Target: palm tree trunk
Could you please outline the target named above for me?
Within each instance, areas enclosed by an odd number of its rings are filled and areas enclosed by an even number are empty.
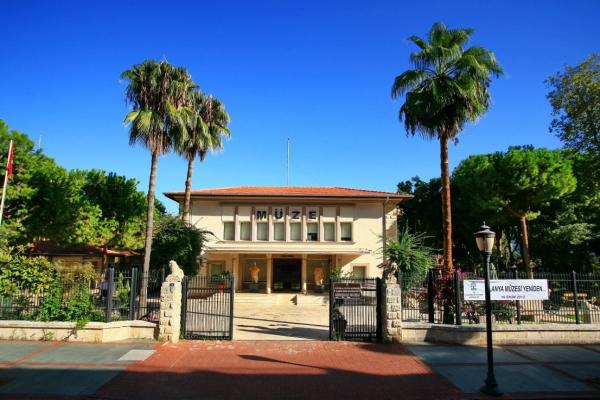
[[[193,170],[195,158],[195,153],[189,158],[188,163],[187,176],[185,184],[185,190],[183,210],[181,218],[185,223],[186,221],[191,222],[190,217],[191,194],[191,190]]]
[[[531,268],[531,264],[529,251],[528,228],[526,216],[522,214],[523,215],[519,215],[519,222],[521,234],[522,242],[522,253],[524,266],[527,273],[530,278],[533,278],[533,273]]]
[[[153,234],[153,223],[154,211],[156,175],[158,163],[158,152],[154,151],[153,150],[151,160],[151,167],[147,199],[146,235],[145,242],[143,269],[140,290],[140,303],[139,307],[145,311],[147,307],[147,297],[148,281]]]
[[[445,133],[441,135],[440,142],[441,181],[442,187],[442,205],[443,227],[443,240],[444,262],[444,269],[448,272],[452,272],[454,269],[453,265],[452,244],[452,232],[451,209],[451,203],[450,180],[448,160],[448,147],[449,137]]]

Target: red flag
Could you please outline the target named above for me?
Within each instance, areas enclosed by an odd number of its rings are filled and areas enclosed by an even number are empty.
[[[13,169],[14,151],[13,144],[12,140],[11,140],[9,148],[9,152],[8,157],[6,172],[7,172],[7,176],[10,180],[13,174]]]

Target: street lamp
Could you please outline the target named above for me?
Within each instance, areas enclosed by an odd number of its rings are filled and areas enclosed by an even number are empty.
[[[492,330],[491,293],[490,295],[490,259],[495,239],[495,233],[484,223],[474,234],[477,246],[483,257],[485,264],[484,272],[485,280],[485,295],[486,317],[487,351],[487,358],[488,368],[484,386],[479,390],[483,393],[494,396],[501,396],[502,392],[498,388],[494,373]]]

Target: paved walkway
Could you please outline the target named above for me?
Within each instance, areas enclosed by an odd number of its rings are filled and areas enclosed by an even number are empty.
[[[500,389],[511,397],[540,398],[600,398],[600,345],[580,346],[575,345],[565,346],[551,346],[506,346],[495,348],[494,354],[496,378]],[[486,375],[487,367],[486,348],[476,347],[431,345],[414,345],[407,348],[468,395],[477,395]]]
[[[314,398],[335,399],[459,399],[461,393],[402,346],[360,343],[313,341],[266,341],[202,342],[181,342],[176,345],[166,344],[159,346],[156,353],[143,363],[132,366],[103,387],[96,395],[100,398],[113,399],[244,399],[310,399]]]
[[[298,306],[291,304],[279,305],[244,303],[236,303],[234,310],[234,340],[305,340],[310,339],[327,340],[329,333],[329,310],[327,305],[302,305]]]
[[[84,344],[59,342],[26,342],[0,341],[0,398],[21,398],[61,396],[72,396],[76,398],[93,394],[102,386],[128,367],[146,359],[154,352],[155,343]]]
[[[319,341],[279,341],[185,341],[175,345],[150,343],[81,344],[58,342],[0,342],[0,398],[105,399],[213,399],[217,400],[240,399],[307,399],[311,398],[360,399],[475,399],[484,398],[478,392],[486,373],[486,348],[437,345],[385,345],[381,344]],[[500,347],[495,350],[497,379],[507,398],[541,399],[600,398],[600,345],[584,346],[514,346]]]

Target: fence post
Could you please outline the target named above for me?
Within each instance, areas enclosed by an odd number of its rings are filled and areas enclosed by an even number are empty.
[[[334,301],[333,287],[334,285],[333,279],[330,278],[329,287],[329,340],[333,340],[333,307],[335,306]]]
[[[107,272],[108,276],[107,277],[108,284],[106,294],[106,314],[105,316],[106,322],[111,322],[112,316],[113,301],[114,289],[114,267],[110,266]]]
[[[578,293],[577,290],[577,281],[576,277],[577,273],[574,271],[572,271],[572,275],[573,295],[574,306],[575,312],[575,316],[576,324],[580,324],[581,323],[579,311]]]
[[[428,319],[429,323],[435,323],[434,308],[434,295],[435,297],[434,289],[433,270],[429,269],[427,277],[427,287],[428,309]]]
[[[519,300],[516,300],[516,308],[517,320],[517,324],[521,324],[522,323],[521,312],[521,304]],[[514,275],[515,273],[515,279],[519,280],[518,279],[518,272],[515,268]]]
[[[165,267],[161,268],[161,285],[165,280],[165,268],[163,268]]]
[[[455,303],[456,325],[462,325],[462,319],[461,298],[460,275],[459,271],[454,271],[454,281]]]
[[[230,317],[229,336],[229,340],[233,340],[234,320],[234,292],[235,294],[234,286],[235,282],[234,279],[234,275],[232,274],[230,278],[230,286],[229,290],[230,300]]]
[[[131,269],[130,294],[129,307],[129,320],[133,320],[136,319],[136,303],[137,281],[137,274],[138,270],[135,267]]]
[[[383,333],[382,318],[382,314],[384,307],[382,300],[383,300],[382,289],[382,279],[378,277],[376,280],[376,337],[377,341],[382,341],[383,336],[382,331]],[[397,312],[399,312],[399,317],[401,320],[401,309]],[[398,301],[401,303],[401,296]],[[387,312],[387,306],[385,310]]]

